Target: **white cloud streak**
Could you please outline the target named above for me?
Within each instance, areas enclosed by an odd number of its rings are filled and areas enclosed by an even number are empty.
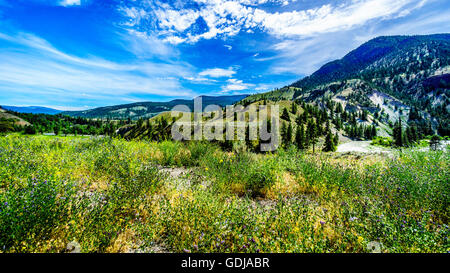
[[[59,2],[59,5],[67,7],[68,6],[72,6],[81,5],[81,0],[63,0]]]
[[[424,5],[427,0],[351,0],[338,5],[328,4],[308,9],[272,13],[260,8],[260,4],[266,4],[270,2],[285,6],[287,1],[249,0],[192,0],[197,4],[195,7],[189,6],[179,9],[165,3],[156,2],[139,7],[121,8],[127,18],[132,21],[134,26],[141,24],[156,25],[161,34],[167,42],[175,44],[187,42],[194,43],[202,39],[211,39],[217,37],[227,37],[234,36],[243,31],[251,32],[256,29],[260,29],[278,37],[302,37],[338,31],[347,30],[375,19],[381,20],[405,16],[411,11]],[[207,30],[202,32],[193,27],[200,18],[206,23]],[[148,18],[143,22],[141,18]]]
[[[230,68],[226,69],[218,68],[208,69],[203,71],[198,74],[201,76],[207,76],[215,78],[230,77],[237,73],[236,72],[231,66]]]
[[[21,93],[20,89],[26,90],[28,95],[57,96],[75,100],[82,98],[106,98],[119,100],[139,94],[144,95],[156,95],[174,97],[192,97],[196,93],[182,87],[178,79],[192,76],[189,65],[176,63],[156,63],[140,61],[130,64],[117,63],[95,57],[89,58],[82,58],[67,54],[55,48],[45,40],[29,34],[20,34],[13,36],[0,33],[0,39],[8,42],[14,45],[14,49],[3,48],[0,52],[0,87],[5,91]]]

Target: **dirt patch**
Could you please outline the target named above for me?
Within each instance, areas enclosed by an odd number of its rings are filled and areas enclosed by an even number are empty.
[[[371,145],[371,141],[349,141],[351,142],[344,143],[339,145],[337,149],[338,154],[339,153],[354,152],[365,153],[392,153],[389,149]]]
[[[204,189],[208,188],[212,183],[205,178],[200,176],[193,170],[180,167],[166,167],[158,166],[159,170],[164,173],[168,175],[168,179],[167,180],[168,184],[178,190],[185,190],[190,188],[199,183]]]

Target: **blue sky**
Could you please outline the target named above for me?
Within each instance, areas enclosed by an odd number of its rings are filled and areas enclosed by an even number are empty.
[[[450,32],[450,6],[446,0],[347,0],[343,1],[301,0],[172,0],[165,1],[135,0],[0,0],[0,105],[38,105],[67,110],[75,110],[140,101],[164,101],[176,98],[191,98],[200,94],[217,95],[246,94],[268,91],[291,83],[313,72],[326,62],[343,57],[346,53],[372,38],[382,35],[398,35],[444,33]]]

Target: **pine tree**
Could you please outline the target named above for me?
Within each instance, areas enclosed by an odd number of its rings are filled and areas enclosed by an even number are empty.
[[[301,125],[303,122],[303,115],[299,114],[296,118],[296,120],[295,120],[298,125]]]
[[[292,142],[293,132],[293,128],[291,123],[289,123],[287,130],[286,141],[287,139],[286,143],[288,144],[291,144]]]
[[[394,142],[395,146],[400,147],[401,147],[404,145],[403,140],[404,140],[403,136],[402,127],[402,122],[400,116],[399,119],[396,123],[393,130],[393,134]]]
[[[295,141],[296,145],[298,149],[304,149],[306,148],[305,141],[305,134],[303,124],[299,125],[296,132]]]
[[[296,114],[298,110],[298,107],[296,102],[294,101],[292,104],[291,110],[292,114]]]
[[[343,112],[343,108],[341,103],[338,103],[336,107],[336,113],[342,113]]]
[[[377,132],[376,127],[377,126],[373,125],[371,131],[371,139],[375,138],[377,136]]]
[[[289,113],[286,107],[285,109],[284,107],[283,112],[281,118],[287,121],[290,121],[290,118]]]
[[[439,146],[440,138],[439,136],[435,135],[434,134],[430,140],[430,149],[434,151],[436,151]]]
[[[287,146],[292,143],[293,129],[291,123],[290,123],[286,126],[287,125],[283,123],[281,132],[282,136],[282,140],[284,145]]]
[[[336,147],[339,145],[339,136],[337,132],[336,133],[334,137],[334,143]]]
[[[312,144],[313,148],[313,154],[315,151],[315,145],[317,142],[317,137],[318,137],[316,124],[315,123],[313,119],[311,119],[308,121],[307,130],[307,135],[308,143]]]
[[[326,152],[333,152],[337,149],[336,148],[333,135],[332,134],[329,130],[326,136],[323,151]]]

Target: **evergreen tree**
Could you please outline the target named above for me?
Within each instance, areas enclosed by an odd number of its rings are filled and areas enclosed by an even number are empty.
[[[337,132],[336,131],[334,138],[334,143],[336,147],[339,145],[339,136]]]
[[[317,132],[317,128],[315,123],[313,119],[311,119],[308,121],[307,128],[307,138],[308,144],[312,144],[313,148],[313,154],[315,151],[315,145],[317,142],[318,135]]]
[[[328,131],[328,132],[326,136],[324,145],[323,150],[325,152],[332,152],[336,151],[336,148],[334,138],[331,132],[332,131]]]
[[[59,135],[60,131],[61,131],[61,127],[58,125],[54,127],[54,133],[55,135]]]
[[[285,109],[284,107],[283,112],[281,116],[281,118],[285,120],[290,122],[290,118],[289,113],[286,107]]]
[[[292,143],[292,142],[293,129],[291,124],[290,122],[287,126],[285,123],[283,123],[281,132],[283,145],[287,146]]]
[[[296,145],[298,149],[304,149],[306,148],[305,141],[305,134],[303,124],[299,125],[296,132],[295,141]]]
[[[438,149],[440,140],[440,137],[436,135],[433,135],[431,139],[430,140],[430,150],[436,151]]]
[[[28,125],[26,126],[25,127],[25,131],[24,129],[25,134],[28,134],[33,135],[37,133],[37,132],[36,128],[32,125]]]
[[[292,104],[291,110],[292,114],[296,114],[298,110],[298,107],[296,102],[294,101]]]
[[[290,122],[287,129],[286,142],[287,144],[291,144],[292,142],[293,132],[293,128],[291,123]]]
[[[304,120],[303,121],[303,116],[304,115],[300,114],[296,117],[296,120],[295,120],[298,125],[301,125],[302,124]]]
[[[371,131],[371,139],[375,138],[377,136],[377,132],[376,127],[377,126],[373,125]]]
[[[398,147],[402,147],[404,145],[403,140],[405,139],[401,136],[403,136],[402,123],[400,116],[399,119],[396,123],[393,130],[394,145]]]

